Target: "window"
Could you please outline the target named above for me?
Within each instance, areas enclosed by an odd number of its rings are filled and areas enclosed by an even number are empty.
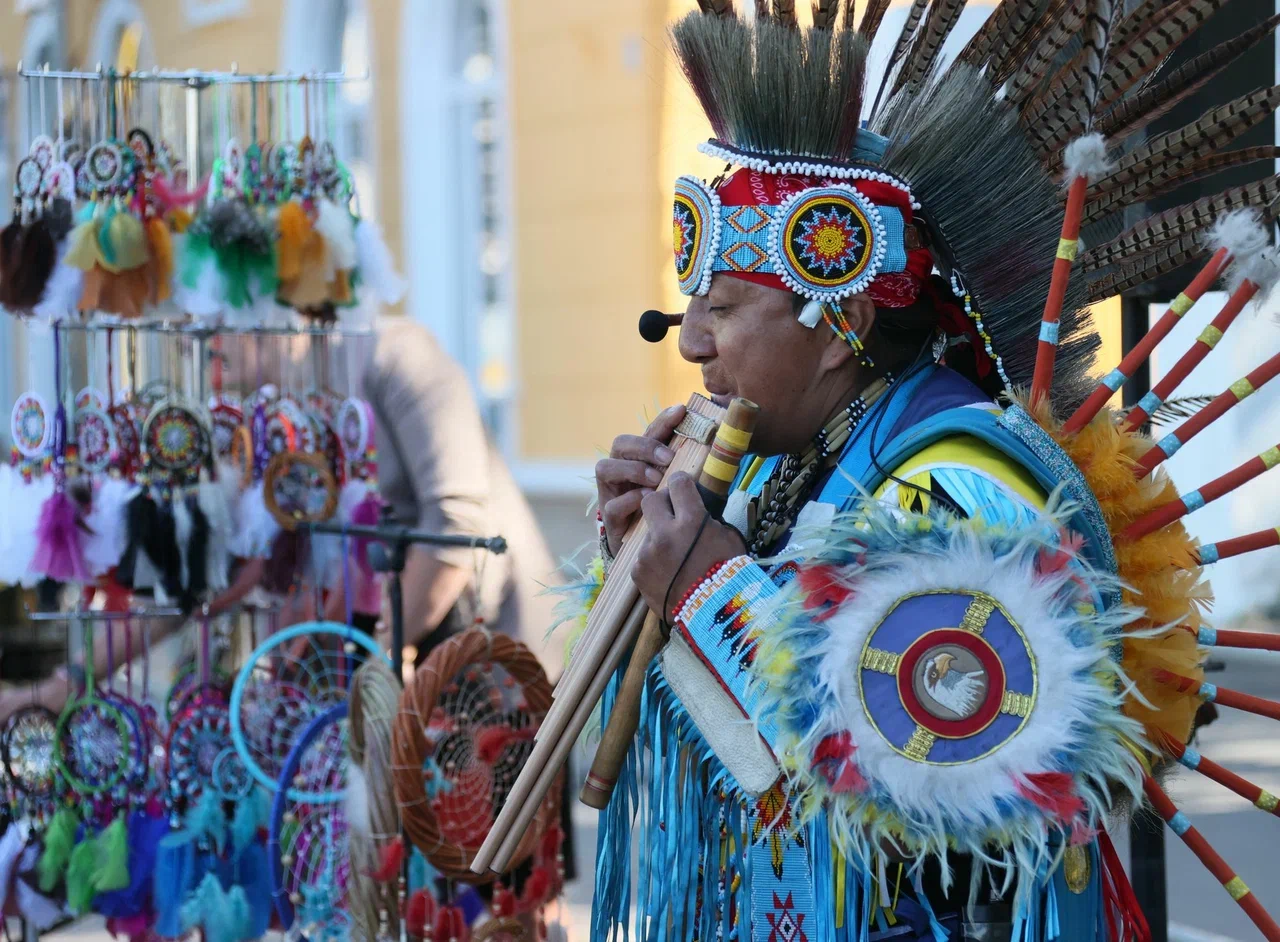
[[[497,441],[508,445],[513,431],[507,427],[514,384],[514,323],[511,315],[509,197],[507,192],[505,78],[500,40],[500,5],[489,0],[461,0],[456,7],[448,129],[452,144],[454,219],[458,220],[461,237],[455,243],[454,269],[461,276],[458,317],[463,318],[465,343],[462,359],[472,377],[486,424]]]

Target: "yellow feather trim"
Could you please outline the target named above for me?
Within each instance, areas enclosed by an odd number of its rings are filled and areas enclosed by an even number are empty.
[[[1125,585],[1124,602],[1142,609],[1146,615],[1132,624],[1122,644],[1122,667],[1136,686],[1139,696],[1129,695],[1123,711],[1143,724],[1149,742],[1158,743],[1167,735],[1184,744],[1190,739],[1194,719],[1201,702],[1195,692],[1181,693],[1154,680],[1154,671],[1167,670],[1202,682],[1205,651],[1198,646],[1194,633],[1212,602],[1212,592],[1196,562],[1198,541],[1189,535],[1182,521],[1177,521],[1134,542],[1117,542],[1115,547],[1119,576]],[[1178,490],[1162,468],[1143,481],[1135,479],[1133,468],[1153,443],[1147,435],[1121,430],[1116,413],[1104,408],[1081,432],[1067,438],[1046,406],[1029,411],[1079,468],[1098,501],[1113,539],[1133,522],[1155,508],[1178,498]],[[1172,625],[1168,632],[1152,630]]]

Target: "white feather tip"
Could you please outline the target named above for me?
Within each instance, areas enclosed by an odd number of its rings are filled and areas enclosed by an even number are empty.
[[[371,835],[372,829],[367,782],[362,769],[357,762],[349,762],[347,769],[346,810],[348,825],[357,833],[367,836]]]
[[[1089,133],[1070,142],[1064,150],[1064,179],[1068,184],[1080,176],[1084,176],[1091,182],[1100,178],[1108,173],[1111,165],[1108,159],[1105,139],[1098,133]]]
[[[1257,255],[1267,248],[1268,234],[1257,211],[1250,209],[1239,209],[1225,214],[1219,217],[1208,231],[1205,241],[1206,246],[1214,251],[1225,248],[1231,257],[1241,260]]]

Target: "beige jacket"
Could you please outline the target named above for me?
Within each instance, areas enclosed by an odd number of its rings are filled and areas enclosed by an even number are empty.
[[[364,395],[375,412],[379,489],[397,521],[432,533],[505,536],[510,548],[503,556],[458,548],[430,548],[442,561],[477,572],[470,591],[459,603],[468,614],[477,601],[488,627],[517,638],[535,650],[552,680],[561,672],[563,643],[546,637],[555,600],[543,594],[546,586],[555,580],[555,565],[531,510],[499,452],[488,439],[466,375],[424,326],[410,320],[393,320],[381,326],[362,380]]]

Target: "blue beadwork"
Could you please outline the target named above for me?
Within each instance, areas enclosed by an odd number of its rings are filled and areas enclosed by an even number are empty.
[[[1198,629],[1197,638],[1199,644],[1208,647],[1215,646],[1217,642],[1217,630],[1209,627],[1202,627]]]
[[[1215,563],[1219,560],[1220,556],[1218,547],[1216,543],[1211,543],[1202,545],[1199,550],[1199,561],[1202,566]]]
[[[1211,683],[1206,683],[1201,684],[1199,691],[1200,696],[1207,701],[1212,701],[1216,700],[1217,692],[1217,686]]]
[[[1061,448],[1024,410],[1017,406],[1010,406],[997,421],[1016,436],[1035,453],[1046,466],[1062,483],[1066,496],[1076,503],[1095,535],[1102,569],[1114,575],[1117,571],[1117,563],[1111,538],[1100,506],[1082,473]],[[1119,600],[1118,593],[1112,593],[1107,604],[1116,604]]]
[[[1187,746],[1182,756],[1179,761],[1188,768],[1195,769],[1199,766],[1202,758],[1200,753],[1193,747]]]
[[[1117,391],[1123,386],[1127,379],[1124,373],[1117,369],[1114,369],[1104,377],[1100,383],[1113,392]]]
[[[1060,324],[1056,321],[1050,322],[1046,321],[1042,321],[1040,327],[1039,340],[1053,345],[1057,345],[1059,341]]]
[[[1194,490],[1182,496],[1182,500],[1189,514],[1201,508],[1205,505],[1205,500],[1199,490]]]
[[[1191,829],[1191,821],[1180,811],[1175,813],[1169,821],[1169,827],[1180,837],[1186,834]]]

